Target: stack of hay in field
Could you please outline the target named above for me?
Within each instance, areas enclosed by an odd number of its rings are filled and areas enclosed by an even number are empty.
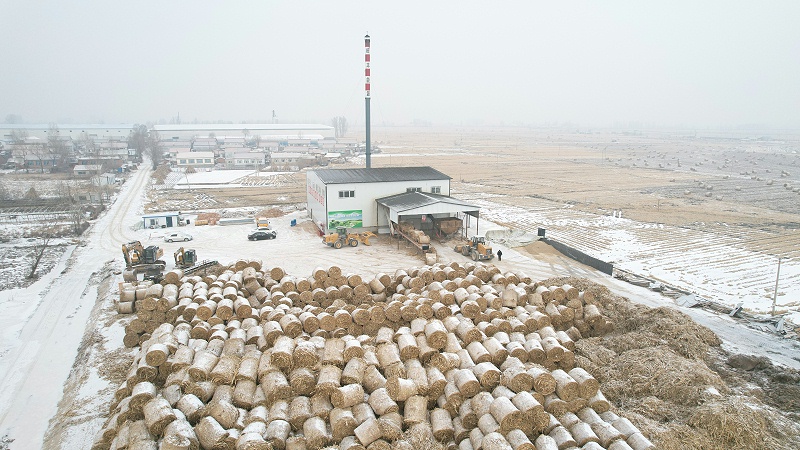
[[[343,275],[340,268],[317,269],[308,277],[293,277],[277,267],[262,271],[260,263],[241,261],[217,277],[181,277],[176,284],[164,282],[160,292],[177,292],[176,303],[164,315],[165,320],[144,340],[125,381],[117,389],[108,419],[93,448],[238,449],[368,449],[413,448],[414,436],[426,436],[442,448],[466,450],[523,449],[649,449],[653,446],[630,422],[613,414],[594,377],[575,365],[574,346],[584,335],[598,335],[610,331],[610,322],[602,313],[602,300],[569,286],[542,286],[526,277],[479,263],[425,266],[378,275],[366,280],[357,275]]]

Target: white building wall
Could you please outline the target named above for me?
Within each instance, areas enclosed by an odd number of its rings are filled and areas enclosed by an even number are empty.
[[[308,214],[312,221],[319,226],[321,223],[325,228],[327,213],[325,195],[326,197],[326,186],[312,170],[307,173],[307,206]]]
[[[325,185],[327,206],[323,217],[328,218],[331,212],[352,211],[361,211],[362,228],[376,228],[379,224],[378,209],[376,199],[406,192],[408,188],[420,188],[422,192],[431,192],[432,187],[439,187],[442,195],[449,195],[450,191],[449,180],[428,180],[424,181],[413,181],[370,183],[354,183]],[[339,198],[339,191],[353,191],[354,197]],[[326,221],[328,228],[333,228],[330,223]],[[323,218],[320,218],[317,223]]]

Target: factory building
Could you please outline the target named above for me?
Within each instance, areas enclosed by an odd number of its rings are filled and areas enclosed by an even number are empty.
[[[417,229],[424,229],[426,223],[432,223],[434,219],[467,215],[477,217],[479,208],[450,197],[450,177],[430,167],[402,167],[312,170],[307,173],[307,194],[308,214],[320,230],[326,233],[340,225],[349,228],[363,228],[383,233],[393,232],[396,225],[401,221],[413,223]]]

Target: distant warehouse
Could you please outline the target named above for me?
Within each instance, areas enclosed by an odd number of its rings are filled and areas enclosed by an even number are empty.
[[[324,169],[309,171],[307,175],[307,194],[308,214],[320,230],[326,233],[340,226],[351,228],[365,228],[384,233],[390,232],[402,221],[414,224],[417,229],[424,229],[436,219],[451,217],[478,216],[478,207],[450,197],[450,177],[428,166],[416,167],[403,167],[340,169]]]

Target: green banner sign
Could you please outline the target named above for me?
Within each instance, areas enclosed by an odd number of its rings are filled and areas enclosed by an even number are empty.
[[[356,228],[361,228],[363,225],[363,219],[362,210],[348,210],[344,211],[328,211],[328,228],[333,229],[337,227]]]

